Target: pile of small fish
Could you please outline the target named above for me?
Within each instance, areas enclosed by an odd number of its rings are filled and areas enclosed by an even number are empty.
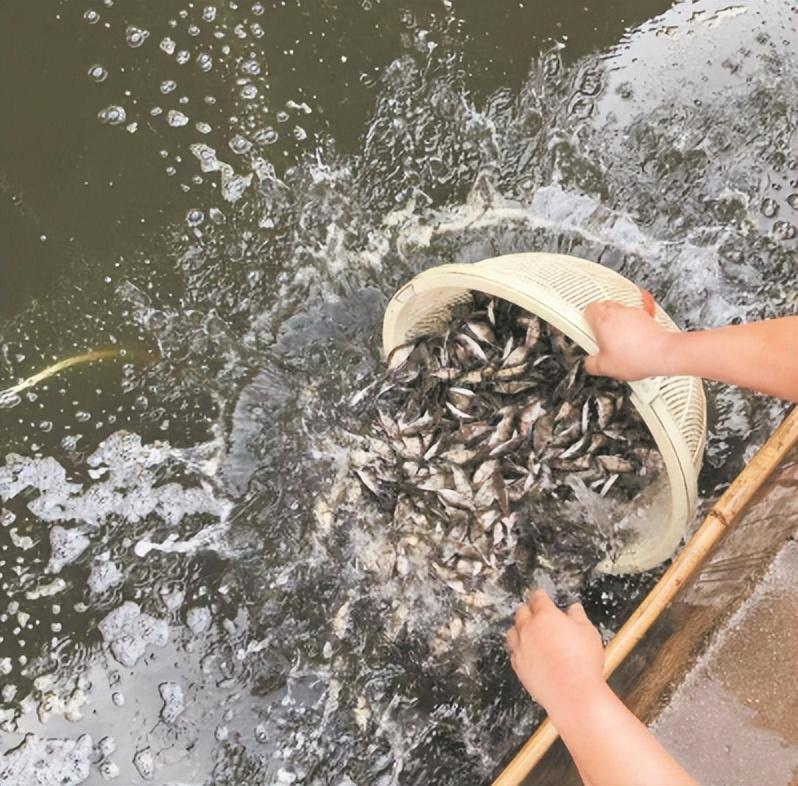
[[[575,550],[580,572],[585,576],[610,549],[611,533],[598,531],[586,508],[622,506],[634,498],[663,466],[647,430],[628,397],[628,387],[612,380],[588,376],[583,369],[584,352],[560,331],[510,303],[475,294],[471,312],[454,319],[445,334],[425,336],[394,350],[386,376],[356,396],[357,401],[372,401],[377,413],[352,472],[402,532],[423,532],[435,542],[433,568],[448,585],[469,591],[487,575],[495,576],[515,564],[517,573],[527,575],[560,548]],[[409,570],[409,561],[398,558],[394,570],[401,576]]]

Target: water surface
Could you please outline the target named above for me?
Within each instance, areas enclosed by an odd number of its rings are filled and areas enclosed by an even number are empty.
[[[560,251],[600,261],[650,289],[680,326],[699,327],[794,312],[798,183],[794,17],[788,3],[491,3],[469,2],[253,3],[87,2],[5,4],[0,82],[12,119],[1,127],[0,385],[11,384],[58,359],[91,348],[124,347],[121,360],[73,369],[0,408],[5,469],[1,469],[4,614],[1,646],[3,748],[13,748],[29,730],[43,737],[114,736],[118,783],[140,783],[149,753],[158,783],[485,783],[529,732],[536,717],[502,658],[499,629],[475,628],[447,658],[430,660],[417,643],[450,616],[394,579],[382,581],[373,549],[391,538],[375,521],[329,497],[348,460],[340,429],[348,400],[378,370],[381,310],[398,284],[430,265],[526,250]],[[709,387],[711,428],[701,490],[708,505],[764,439],[784,409],[779,402],[713,385]],[[98,625],[126,601],[152,617],[145,654],[131,667],[114,658]],[[634,586],[619,581],[590,599],[603,624],[612,625],[635,603]],[[169,723],[160,718],[162,683],[179,684],[186,709]],[[91,766],[86,783],[104,783],[101,763]]]

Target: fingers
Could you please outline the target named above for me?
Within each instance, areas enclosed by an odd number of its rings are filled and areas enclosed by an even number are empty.
[[[541,589],[537,589],[528,597],[527,605],[532,613],[538,613],[545,610],[551,609],[555,609],[556,607],[551,599],[545,591]]]
[[[568,617],[577,622],[590,622],[582,605],[583,604],[577,602],[569,606],[566,612]]]
[[[589,304],[584,311],[584,316],[591,328],[595,331],[597,326],[600,322],[607,314],[613,304],[612,301],[595,301]]]
[[[524,621],[532,616],[532,613],[528,605],[521,605],[516,611],[514,618],[514,622],[516,626],[520,626]]]

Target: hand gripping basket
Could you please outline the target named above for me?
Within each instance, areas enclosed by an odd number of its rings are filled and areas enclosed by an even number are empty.
[[[554,325],[592,355],[598,347],[582,311],[592,301],[611,300],[630,306],[641,306],[641,290],[626,278],[601,265],[571,256],[543,253],[520,253],[489,259],[473,264],[446,264],[421,273],[395,293],[386,310],[383,325],[383,348],[386,355],[395,347],[415,337],[440,331],[451,320],[455,306],[471,302],[473,290],[510,301]],[[655,492],[643,532],[629,542],[622,551],[598,566],[601,571],[620,574],[648,570],[672,556],[694,514],[697,501],[697,475],[701,465],[706,433],[706,402],[701,380],[693,377],[657,377],[629,383],[631,399],[651,433],[664,460],[667,477]],[[679,330],[668,315],[657,305],[655,319],[668,330]]]

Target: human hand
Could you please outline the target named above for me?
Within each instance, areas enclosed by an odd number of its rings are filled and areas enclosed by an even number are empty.
[[[584,312],[585,318],[595,334],[599,349],[598,353],[585,359],[585,369],[589,374],[607,376],[622,380],[637,380],[666,373],[666,363],[675,334],[662,327],[641,308],[633,308],[611,301],[597,301],[588,305]]]
[[[527,603],[517,609],[514,626],[507,632],[506,641],[513,669],[526,690],[549,714],[572,702],[577,702],[594,688],[606,685],[603,676],[604,650],[600,634],[587,617],[581,604],[572,604],[565,613],[557,608],[545,591],[538,589],[530,597]]]

